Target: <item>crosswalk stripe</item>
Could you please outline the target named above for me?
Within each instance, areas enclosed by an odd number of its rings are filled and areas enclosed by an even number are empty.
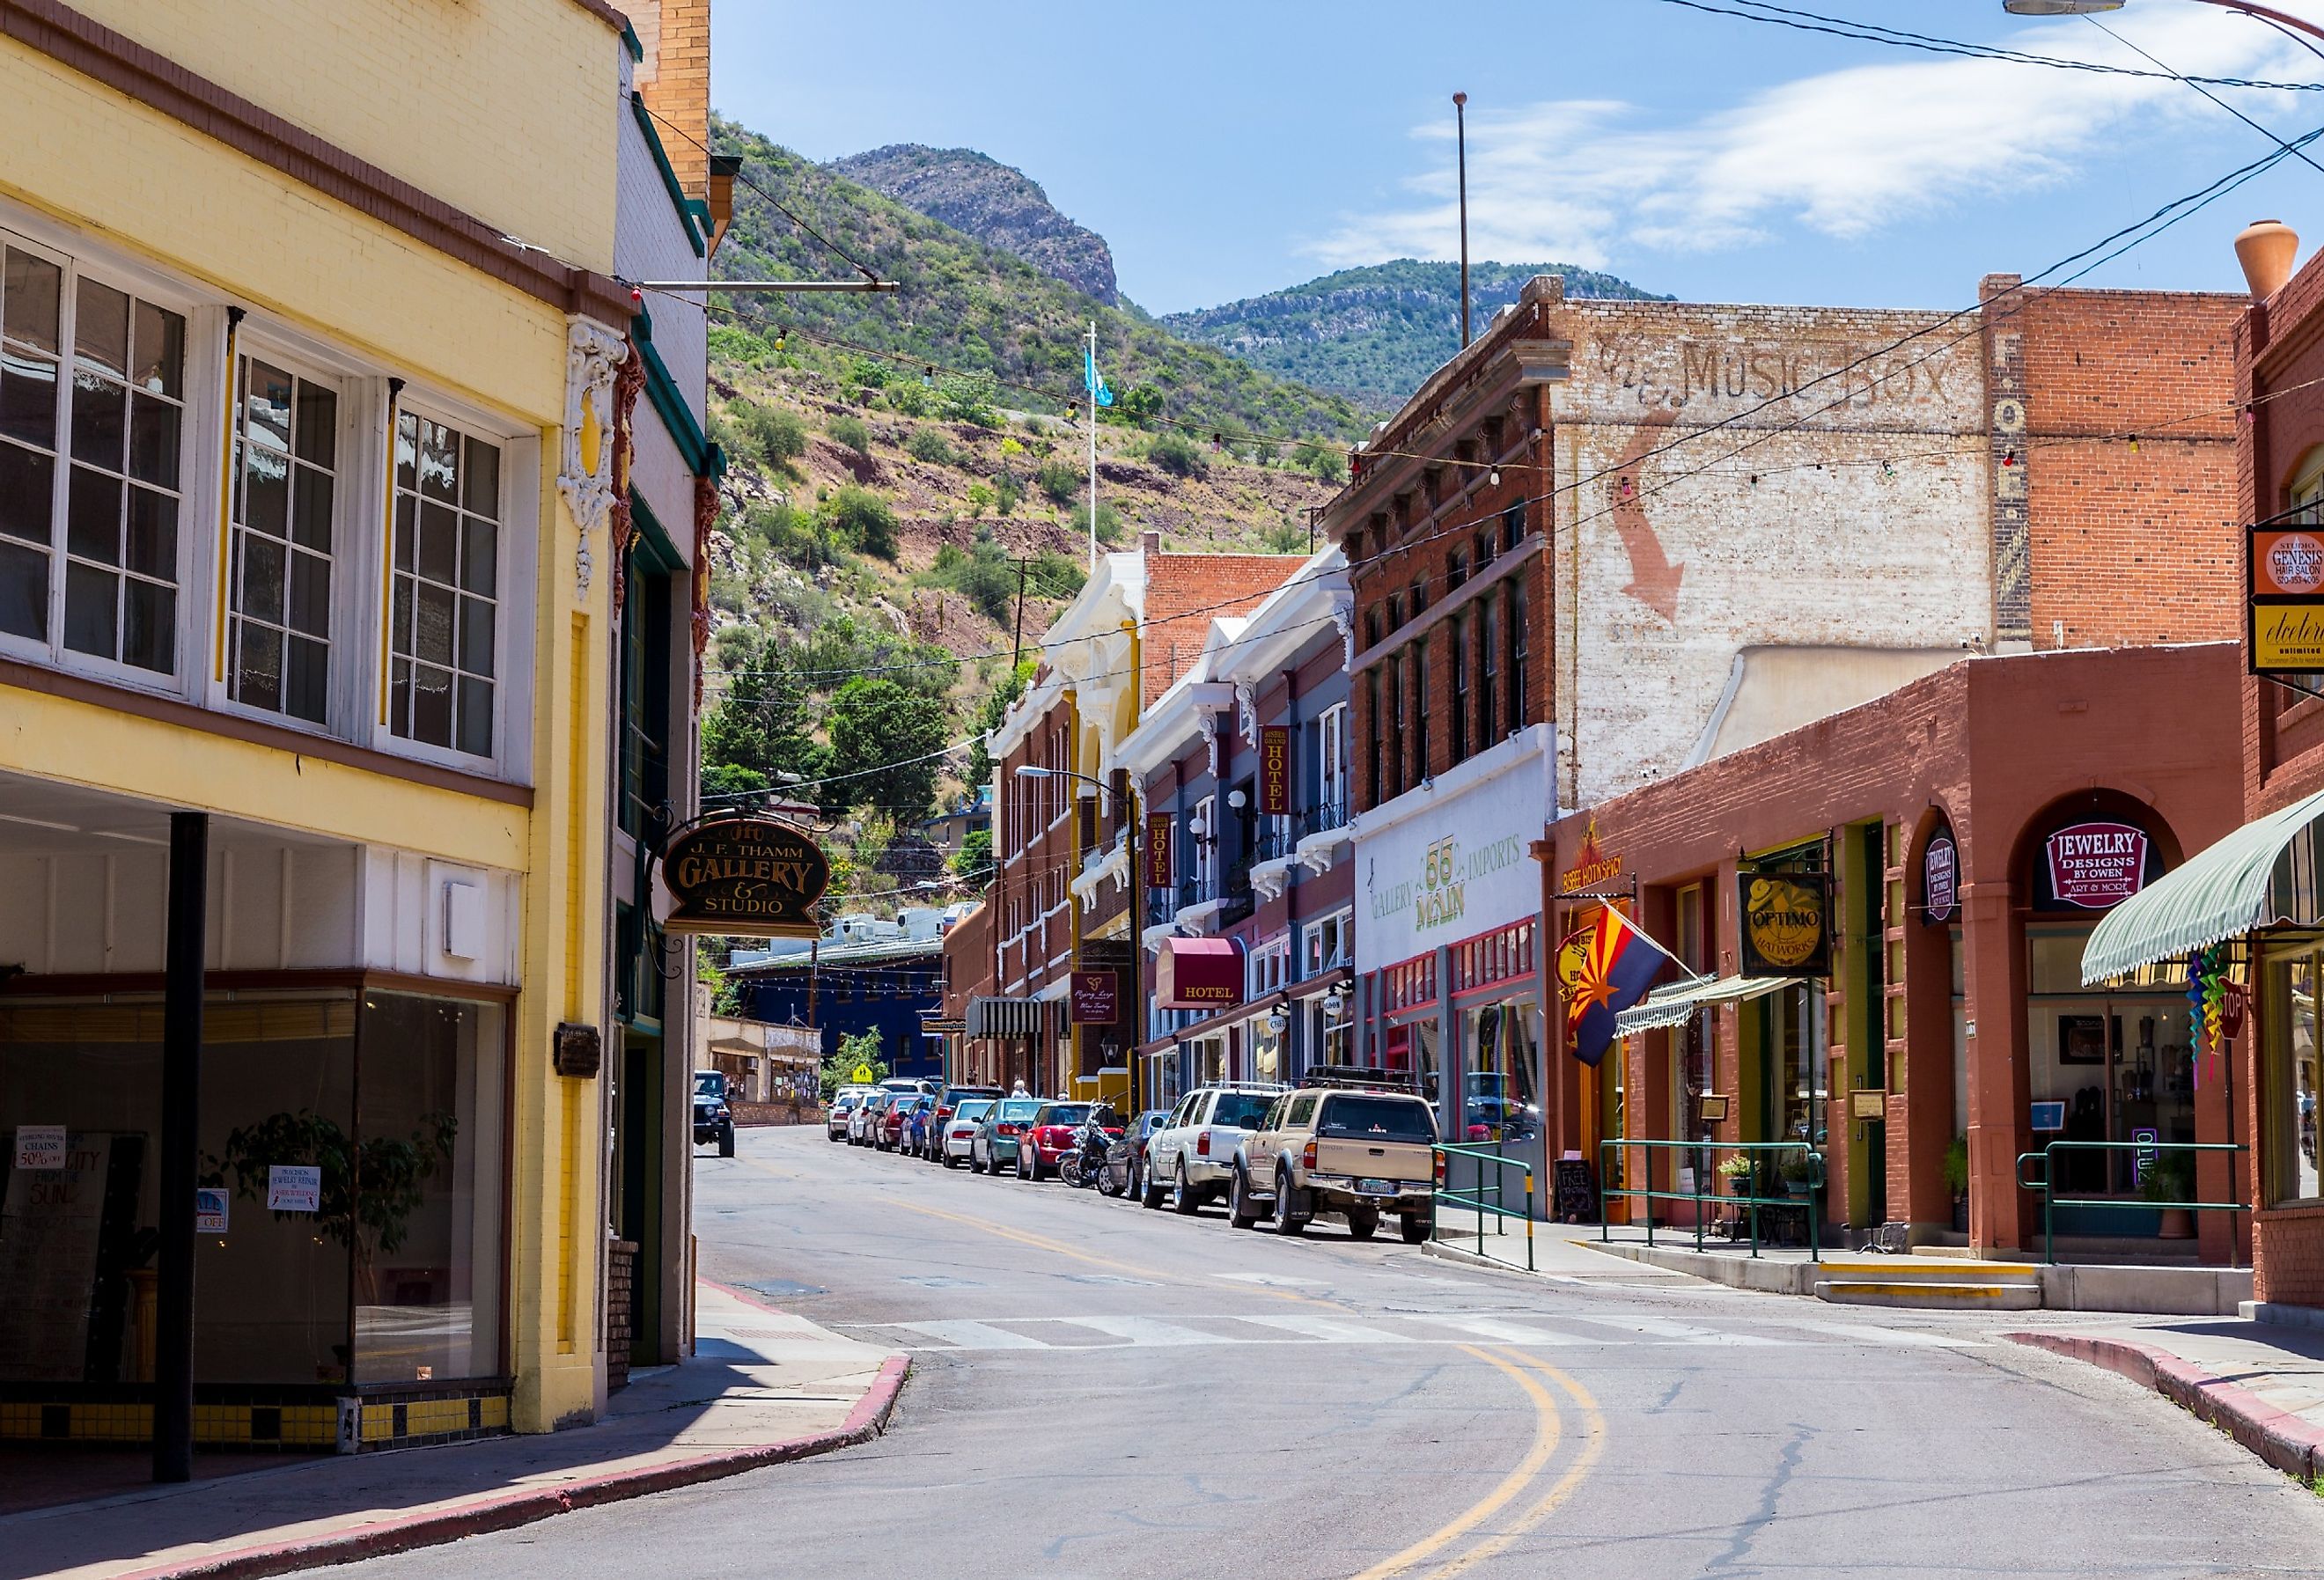
[[[1235,1342],[1222,1335],[1206,1333],[1142,1317],[1076,1317],[1058,1320],[1119,1336],[1134,1345],[1153,1347],[1214,1344]]]
[[[974,1320],[951,1319],[881,1325],[911,1330],[963,1348],[991,1350],[1054,1348],[1043,1341],[1025,1336]]]
[[[1789,1326],[1880,1346],[1915,1348],[1960,1348],[1986,1347],[1980,1340],[1918,1329],[1886,1328],[1874,1326],[1826,1321],[1793,1320]]]
[[[1567,1346],[1587,1342],[1567,1333],[1552,1331],[1497,1318],[1452,1315],[1421,1317],[1417,1319],[1451,1326],[1473,1335],[1503,1343],[1522,1344],[1542,1346]]]
[[[1372,1344],[1384,1343],[1404,1344],[1415,1342],[1411,1335],[1353,1323],[1302,1316],[1257,1315],[1235,1317],[1231,1320],[1280,1330],[1314,1339],[1332,1342]]]
[[[1593,1325],[1638,1333],[1667,1343],[1736,1346],[1777,1346],[1788,1342],[1757,1335],[1708,1329],[1665,1318],[1628,1314],[1618,1317],[1596,1317],[1579,1318]]]

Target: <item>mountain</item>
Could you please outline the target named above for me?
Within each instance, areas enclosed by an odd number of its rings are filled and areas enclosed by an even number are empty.
[[[1459,348],[1460,273],[1457,263],[1405,260],[1338,272],[1294,287],[1205,310],[1166,315],[1157,321],[1179,336],[1216,346],[1276,375],[1352,400],[1372,410],[1393,411]],[[1506,264],[1487,263],[1471,268],[1471,322],[1480,334],[1498,309],[1516,300],[1526,280],[1541,273],[1563,274],[1567,296],[1656,300],[1673,299],[1650,293],[1614,276],[1563,264]]]
[[[898,374],[965,375],[992,381],[985,400],[999,406],[1056,413],[1082,400],[1083,340],[1090,319],[1099,323],[1099,364],[1116,396],[1151,403],[1155,418],[1197,433],[1349,440],[1366,430],[1368,415],[1347,397],[1320,393],[1173,332],[1135,311],[1104,303],[1015,255],[814,162],[732,121],[714,116],[714,146],[742,158],[731,228],[716,256],[716,273],[728,279],[850,279],[850,263],[775,208],[776,200],[846,254],[900,284],[894,297],[827,293],[712,299],[729,355],[742,355],[734,336],[754,336],[783,360],[838,374],[855,365]]]
[[[1052,205],[1043,189],[1019,171],[971,149],[936,149],[918,144],[893,144],[829,162],[825,170],[885,195],[908,208],[1024,260],[1039,271],[1110,306],[1120,305],[1112,254],[1104,238],[1069,219]]]

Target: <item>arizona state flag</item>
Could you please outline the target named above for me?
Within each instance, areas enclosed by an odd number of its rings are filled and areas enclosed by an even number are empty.
[[[1571,933],[1560,951],[1559,968],[1565,993],[1568,1040],[1575,1058],[1587,1066],[1597,1067],[1614,1038],[1617,1014],[1641,1001],[1666,965],[1675,964],[1674,958],[1609,906],[1601,908],[1593,920]]]

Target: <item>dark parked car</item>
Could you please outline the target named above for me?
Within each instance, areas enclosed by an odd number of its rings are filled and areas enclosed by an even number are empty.
[[[695,1071],[692,1106],[693,1141],[697,1146],[715,1141],[723,1159],[735,1157],[735,1136],[725,1076],[721,1071]]]
[[[1003,1095],[1000,1087],[966,1085],[952,1085],[945,1087],[937,1096],[926,1132],[924,1144],[918,1154],[931,1161],[948,1164],[942,1144],[942,1140],[961,1103],[978,1098],[997,1100]]]
[[[1102,1194],[1117,1197],[1137,1195],[1142,1182],[1148,1142],[1168,1117],[1170,1110],[1157,1109],[1142,1112],[1129,1123],[1123,1134],[1111,1144],[1103,1171],[1097,1184]]]

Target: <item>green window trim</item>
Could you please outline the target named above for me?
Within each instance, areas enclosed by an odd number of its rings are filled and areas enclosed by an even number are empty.
[[[697,224],[695,209],[678,178],[641,95],[633,90],[630,96],[633,117],[642,132],[693,251],[698,256],[707,257],[706,231]]]
[[[673,576],[685,574],[686,568],[678,548],[666,528],[641,494],[633,486],[629,493],[632,516],[639,533],[635,552],[649,568],[662,574]]]

